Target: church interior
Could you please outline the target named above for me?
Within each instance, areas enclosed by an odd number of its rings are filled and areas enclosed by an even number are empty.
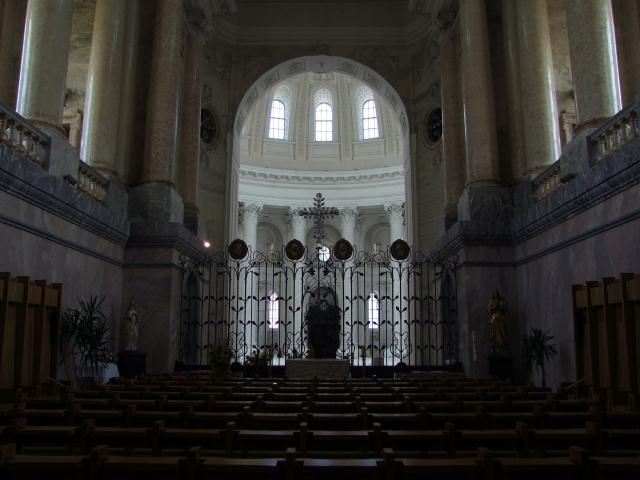
[[[337,479],[640,479],[640,0],[0,0],[0,477],[10,479],[315,479],[332,475]]]

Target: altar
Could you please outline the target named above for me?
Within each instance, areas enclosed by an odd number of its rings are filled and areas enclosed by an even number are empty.
[[[322,359],[312,358],[310,359],[287,359],[285,363],[285,373],[287,378],[301,378],[308,379],[316,377],[320,379],[346,379],[350,378],[350,364],[349,360],[343,359]]]

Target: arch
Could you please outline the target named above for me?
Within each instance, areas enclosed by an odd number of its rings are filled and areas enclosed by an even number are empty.
[[[358,79],[369,87],[380,101],[387,104],[399,127],[400,152],[403,162],[405,174],[406,213],[407,217],[407,237],[411,243],[417,243],[415,208],[415,168],[410,146],[409,118],[404,104],[397,92],[380,74],[359,62],[344,57],[319,55],[293,58],[273,67],[260,76],[247,90],[238,105],[233,124],[233,141],[231,151],[229,168],[227,168],[227,186],[226,196],[227,204],[225,222],[228,242],[237,237],[237,229],[235,222],[237,215],[237,189],[239,162],[239,141],[245,121],[249,116],[257,100],[268,93],[275,84],[304,72],[314,72],[319,73],[340,72]],[[387,136],[392,132],[386,132]]]

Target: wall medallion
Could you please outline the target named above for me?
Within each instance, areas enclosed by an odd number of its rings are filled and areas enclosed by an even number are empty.
[[[218,119],[213,109],[209,107],[205,107],[201,109],[201,117],[200,136],[203,148],[207,150],[213,150],[218,146],[222,137],[222,133]]]
[[[230,257],[235,260],[240,260],[246,257],[248,252],[248,248],[247,243],[240,239],[236,239],[230,243],[228,248]]]
[[[345,239],[339,239],[335,244],[333,250],[334,255],[338,260],[342,261],[346,261],[352,256],[353,252],[353,247],[349,241]]]
[[[285,249],[285,253],[289,259],[295,261],[301,259],[304,254],[305,248],[303,244],[298,240],[294,239],[287,243]]]
[[[390,253],[393,258],[398,261],[404,261],[409,257],[410,253],[410,248],[407,242],[401,239],[396,239],[392,244],[390,248]]]
[[[426,116],[423,122],[423,137],[426,144],[432,146],[437,144],[441,139],[443,131],[442,116],[442,111],[440,107],[436,107]]]

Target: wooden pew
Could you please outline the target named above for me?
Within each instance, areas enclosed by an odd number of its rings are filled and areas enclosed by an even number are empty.
[[[48,480],[81,480],[89,478],[89,456],[83,455],[28,455],[16,453],[16,444],[0,446],[0,477],[7,480],[40,480],[44,478]]]
[[[196,471],[196,479],[201,480],[209,480],[213,479],[228,480],[254,480],[258,479],[273,480],[280,480],[285,478],[285,473],[286,463],[284,459],[270,458],[220,458],[212,457],[203,459],[202,463],[198,467]]]

